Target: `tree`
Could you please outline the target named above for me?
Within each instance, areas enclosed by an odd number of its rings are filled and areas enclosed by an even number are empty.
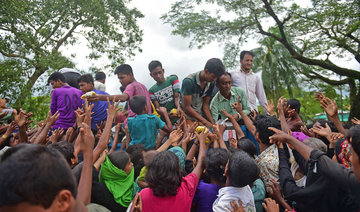
[[[0,88],[7,86],[9,82],[2,79],[11,79],[18,78],[10,86],[16,86],[12,89],[18,91],[18,97],[16,103],[17,106],[21,105],[28,96],[33,86],[39,77],[46,72],[50,72],[65,67],[74,67],[70,59],[63,56],[61,49],[65,47],[70,46],[78,42],[81,37],[86,39],[88,47],[92,50],[87,56],[91,59],[98,59],[103,56],[107,56],[112,62],[111,66],[113,67],[117,64],[123,62],[126,57],[133,56],[137,51],[141,51],[139,45],[142,39],[142,32],[136,24],[137,19],[144,16],[136,9],[131,9],[127,8],[124,1],[118,0],[79,0],[75,1],[59,0],[1,0],[0,15],[0,64],[2,76]]]
[[[354,69],[346,68],[333,62],[333,58],[342,58],[351,57],[360,63],[360,4],[358,0],[348,1],[326,0],[312,0],[309,7],[297,5],[299,1],[283,0],[256,0],[252,1],[244,0],[229,1],[223,0],[182,0],[173,4],[170,11],[162,17],[165,23],[170,23],[174,29],[172,33],[192,38],[191,44],[200,47],[210,42],[215,41],[226,43],[225,50],[236,50],[249,37],[271,37],[284,46],[293,58],[302,63],[313,66],[313,68],[303,72],[308,78],[321,80],[332,85],[346,85],[350,86],[351,117],[360,115],[360,72]],[[342,76],[343,80],[332,80],[328,77],[335,74]],[[274,26],[280,33],[275,33],[267,30],[268,26]],[[208,7],[212,11],[200,10],[199,5]],[[225,56],[230,55],[225,52]],[[226,59],[232,61],[236,60]]]
[[[253,53],[255,54],[253,70],[255,72],[262,71],[262,75],[263,85],[266,92],[267,90],[267,97],[273,99],[275,103],[279,97],[282,89],[286,88],[290,97],[290,98],[294,98],[293,91],[294,88],[298,88],[298,83],[297,79],[301,77],[295,70],[300,67],[303,69],[309,68],[303,64],[291,58],[289,52],[278,42],[274,39],[270,37],[267,37],[259,41],[260,47],[252,50]]]

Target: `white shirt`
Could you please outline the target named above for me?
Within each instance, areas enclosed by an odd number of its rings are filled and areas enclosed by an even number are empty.
[[[94,82],[94,87],[95,89],[105,91],[106,89],[106,88],[105,84],[102,83],[96,80]]]
[[[241,200],[243,208],[244,208],[246,212],[256,212],[254,198],[253,194],[249,185],[248,185],[244,187],[236,187],[230,186],[221,188],[218,193],[218,197],[214,202],[212,208],[214,212],[229,212],[228,208],[232,208],[230,202],[234,200],[235,200],[238,205],[238,200]]]
[[[265,93],[262,82],[259,77],[252,72],[252,70],[249,71],[249,73],[245,73],[243,70],[232,71],[231,73],[233,84],[234,86],[242,88],[246,93],[251,110],[258,110],[256,102],[256,98],[258,99],[260,104],[262,107],[267,102]],[[264,111],[266,111],[264,108]]]

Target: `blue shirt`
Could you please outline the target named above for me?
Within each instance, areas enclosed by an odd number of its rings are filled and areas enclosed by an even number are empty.
[[[93,114],[90,116],[92,117],[91,122],[91,129],[95,130],[97,129],[96,124],[100,126],[100,125],[102,121],[106,121],[107,117],[107,112],[108,106],[107,101],[100,101],[96,102],[92,102],[90,103],[95,105],[94,106],[92,110]],[[94,89],[93,91],[97,94],[106,95],[110,95],[106,92],[101,90]],[[84,104],[84,100],[82,100],[82,104]]]
[[[200,212],[213,212],[212,207],[213,203],[217,198],[218,192],[221,187],[219,185],[206,183],[202,180],[200,180],[195,195],[193,199],[193,204],[197,204],[197,211]]]
[[[161,129],[164,128],[165,124],[162,120],[155,115],[153,114],[140,114],[142,115],[138,115],[135,117],[129,117],[128,120],[128,130],[130,134],[131,140],[130,145],[141,143],[145,145],[145,149],[151,148],[156,146],[156,135],[157,129]]]

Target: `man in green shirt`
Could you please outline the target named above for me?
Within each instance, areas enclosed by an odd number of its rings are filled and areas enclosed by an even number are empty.
[[[236,110],[232,108],[232,104],[238,102],[238,96],[240,99],[244,113],[248,115],[250,112],[250,108],[248,105],[248,100],[244,90],[238,87],[231,86],[232,83],[231,74],[226,72],[218,78],[216,82],[216,86],[217,86],[219,90],[211,101],[210,108],[214,122],[218,121],[220,115],[222,120],[226,119],[225,115],[220,111],[225,109],[227,113],[234,116],[235,119],[239,121],[241,118],[240,114]]]
[[[190,124],[195,121],[199,121],[207,127],[212,128],[214,121],[211,114],[209,105],[211,94],[213,90],[214,86],[214,81],[225,72],[224,66],[221,60],[217,58],[213,58],[208,60],[203,70],[199,72],[191,74],[183,80],[181,91],[182,96],[181,100],[183,109],[187,116],[188,124]]]
[[[179,111],[181,111],[180,103],[179,102],[180,84],[177,75],[171,75],[165,79],[164,74],[164,70],[160,61],[154,60],[149,63],[148,67],[150,72],[150,76],[156,81],[156,84],[152,86],[149,90],[150,98],[154,105],[157,110],[160,107],[165,107],[167,110],[167,112],[175,108]]]

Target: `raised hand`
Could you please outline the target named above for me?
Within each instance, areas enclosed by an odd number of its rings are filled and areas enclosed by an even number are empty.
[[[327,123],[325,123],[325,128],[320,125],[314,125],[314,127],[310,129],[314,132],[314,133],[324,137],[326,137],[330,136],[331,132],[332,132],[331,129]]]
[[[6,111],[0,114],[0,119],[4,117],[8,114],[8,111]]]
[[[355,117],[352,119],[351,118],[352,123],[356,125],[359,125],[360,124],[360,120]]]
[[[229,141],[230,147],[231,145],[234,149],[238,149],[238,143],[237,139],[233,138],[230,138]]]
[[[338,108],[336,104],[336,101],[335,100],[333,101],[330,99],[326,97],[327,98],[325,98],[320,101],[321,105],[321,106],[330,117],[333,117],[337,115],[338,113]]]
[[[164,107],[160,107],[158,108],[157,109],[157,110],[160,115],[165,115],[163,114],[167,113],[167,109]]]
[[[51,126],[56,122],[60,115],[59,111],[56,111],[56,113],[52,115],[51,116],[51,112],[49,110],[46,122],[47,124],[48,122]]]
[[[110,104],[110,101],[108,97],[107,99],[108,107],[107,112],[108,116],[112,117],[114,118],[119,110],[121,109],[119,108],[118,107],[118,106],[120,102],[121,101],[115,102],[115,99],[112,100],[112,104]]]
[[[275,107],[274,103],[272,99],[268,100],[269,103],[265,102],[265,104],[263,106],[266,111],[272,116],[275,115]]]
[[[238,96],[238,101],[232,104],[232,106],[236,111],[240,113],[241,112],[243,111],[242,106],[240,99],[240,96]]]
[[[323,93],[319,91],[320,92],[317,92],[314,94],[315,98],[315,100],[320,101],[324,99],[325,98],[327,97],[323,94]]]
[[[281,130],[271,127],[268,128],[268,129],[273,131],[275,134],[271,136],[270,137],[270,143],[282,142],[286,142],[286,141],[291,139],[294,138],[290,135],[286,133]]]
[[[61,137],[64,132],[65,131],[61,128],[57,128],[59,129],[54,130],[52,134],[49,139],[49,141],[51,141],[53,143],[59,142],[58,141],[60,137]]]
[[[217,136],[221,136],[222,137],[224,132],[226,128],[226,126],[224,125],[220,125],[219,123],[215,123],[217,124],[213,125],[213,127]]]
[[[210,131],[208,130],[203,130],[200,134],[198,133],[197,132],[196,136],[199,141],[199,142],[203,142],[205,144],[206,139],[207,141],[207,136],[209,135]]]
[[[84,122],[83,121],[82,126],[80,129],[80,133],[78,137],[80,146],[80,152],[91,154],[92,154],[93,149],[95,140],[94,136],[89,125],[88,125]]]
[[[258,114],[259,114],[257,110],[252,110],[249,116],[250,116],[250,117],[254,122],[256,117]]]
[[[169,139],[170,139],[172,144],[175,143],[177,144],[181,137],[182,137],[183,133],[184,132],[180,129],[179,129],[172,131],[170,134]]]
[[[7,127],[7,129],[4,135],[2,136],[8,137],[14,132],[16,128],[16,124],[15,121],[12,121]]]
[[[31,115],[29,115],[26,113],[21,109],[20,108],[20,113],[18,114],[17,110],[14,109],[14,120],[19,127],[21,127],[25,125],[26,123],[27,117],[29,117],[33,114],[31,112]]]

